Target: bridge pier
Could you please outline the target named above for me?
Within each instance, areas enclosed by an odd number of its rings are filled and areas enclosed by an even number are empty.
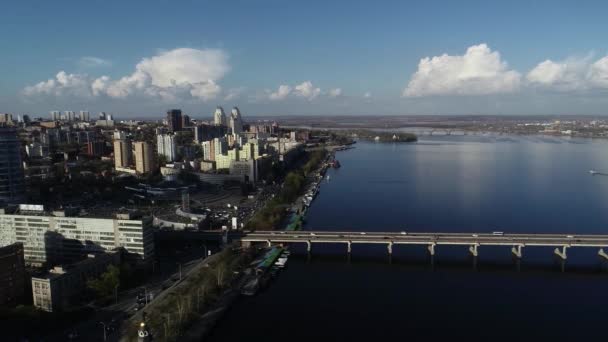
[[[568,246],[563,246],[561,252],[559,248],[555,248],[554,253],[558,256],[563,260],[565,260],[567,259],[567,255],[566,251]]]
[[[307,253],[310,254],[312,250],[312,242],[309,240],[306,241],[307,247]]]
[[[605,250],[601,249],[598,252],[598,254],[599,256],[604,258],[604,259],[608,260],[608,254],[603,251]]]
[[[272,242],[269,240],[265,241],[267,242],[267,245],[269,248],[272,247]]]
[[[393,242],[390,242],[387,246],[389,256],[392,256]]]
[[[433,256],[435,255],[435,243],[431,243],[433,244],[429,244],[427,248],[429,252],[430,255]]]
[[[516,245],[518,246],[513,246],[511,250],[514,255],[515,256],[520,259],[522,258],[522,245]]]
[[[469,247],[469,252],[470,252],[472,256],[477,257],[478,255],[478,244],[474,244]]]
[[[352,243],[353,242],[349,241],[347,243],[347,251],[348,255],[351,255],[352,249]]]

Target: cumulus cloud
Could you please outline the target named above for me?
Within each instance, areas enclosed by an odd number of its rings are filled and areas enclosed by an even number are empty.
[[[582,58],[570,58],[563,61],[556,62],[551,60],[546,60],[540,63],[526,74],[526,79],[530,85],[560,91],[581,91],[604,88],[608,88],[608,55],[593,62],[590,57]]]
[[[342,89],[340,88],[332,88],[334,89],[330,89],[328,93],[328,96],[332,98],[338,97],[342,95]]]
[[[269,94],[269,99],[272,100],[282,100],[289,96],[292,90],[292,88],[288,85],[280,85],[276,91]]]
[[[39,94],[55,96],[64,96],[68,95],[79,96],[90,96],[89,81],[88,76],[83,74],[69,74],[64,71],[60,71],[55,76],[55,77],[24,88],[23,93],[28,96],[38,95]]]
[[[517,71],[510,70],[506,62],[502,61],[499,53],[490,49],[485,43],[469,47],[464,55],[455,56],[444,54],[440,56],[426,57],[420,60],[417,71],[412,76],[407,86],[403,92],[403,96],[412,97],[418,97],[432,95],[479,95],[512,92],[519,88],[521,76]]]
[[[308,81],[306,81],[294,87],[294,91],[295,95],[305,98],[309,100],[312,100],[321,94],[321,89],[313,86],[312,82]]]
[[[320,87],[315,87],[311,81],[305,81],[301,83],[294,86],[286,85],[284,84],[279,86],[276,91],[273,92],[267,91],[268,99],[275,101],[282,100],[286,99],[287,97],[292,96],[306,99],[310,101],[315,99],[321,95],[322,91]],[[334,93],[333,97],[337,96],[342,93],[340,87],[332,90],[326,95],[330,96]]]
[[[26,87],[23,92],[26,96],[43,95],[51,95],[60,96],[68,93],[89,96],[100,96],[104,95],[113,98],[125,98],[129,96],[141,96],[154,97],[169,101],[192,98],[204,101],[216,98],[221,92],[221,88],[217,83],[230,70],[227,53],[218,49],[203,49],[179,48],[163,52],[155,56],[143,59],[135,67],[135,72],[114,81],[107,76],[103,76],[93,79],[83,74],[68,74],[62,71],[53,79]]]

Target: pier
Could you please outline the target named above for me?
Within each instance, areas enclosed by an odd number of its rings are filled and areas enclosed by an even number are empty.
[[[352,232],[324,231],[256,231],[244,234],[239,238],[244,247],[254,243],[264,243],[268,245],[297,243],[306,244],[308,253],[312,252],[313,244],[344,244],[347,253],[352,253],[352,244],[386,244],[388,254],[392,255],[393,249],[398,245],[426,245],[431,256],[435,255],[442,245],[455,245],[467,247],[470,254],[475,257],[479,255],[484,246],[506,246],[511,247],[511,254],[517,258],[522,258],[524,247],[555,247],[554,254],[564,260],[567,260],[567,249],[577,247],[598,248],[598,256],[608,260],[608,254],[604,252],[604,248],[608,248],[608,235],[545,234],[514,234],[492,233],[421,233],[399,232]]]

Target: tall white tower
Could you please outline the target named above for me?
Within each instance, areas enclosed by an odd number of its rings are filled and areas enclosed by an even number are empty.
[[[220,106],[218,106],[215,111],[214,114],[214,124],[218,126],[226,126],[227,124],[226,116],[224,111],[222,107]]]
[[[239,107],[234,107],[231,112],[230,127],[232,129],[232,133],[234,134],[238,134],[242,132],[243,128],[243,124],[240,112],[238,108]]]

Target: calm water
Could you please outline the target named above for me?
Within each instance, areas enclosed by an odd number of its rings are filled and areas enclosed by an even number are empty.
[[[542,339],[582,341],[606,335],[604,324],[608,309],[608,270],[595,249],[570,249],[565,266],[553,256],[551,248],[525,248],[522,262],[512,259],[509,248],[481,247],[478,260],[471,259],[464,247],[437,247],[435,259],[430,260],[423,247],[396,246],[392,260],[388,259],[384,245],[371,247],[354,245],[352,258],[347,260],[344,246],[313,246],[313,257],[308,259],[300,246],[294,246],[297,255],[290,257],[289,266],[267,290],[255,297],[241,299],[216,328],[211,341],[275,341],[294,340],[375,341],[392,338],[418,340],[516,340]],[[307,216],[307,229],[325,230],[380,231],[509,232],[608,233],[608,176],[590,176],[589,169],[608,172],[608,142],[537,137],[428,137],[415,144],[388,144],[358,143],[356,149],[337,153],[343,168],[330,171],[330,180],[324,183]]]

